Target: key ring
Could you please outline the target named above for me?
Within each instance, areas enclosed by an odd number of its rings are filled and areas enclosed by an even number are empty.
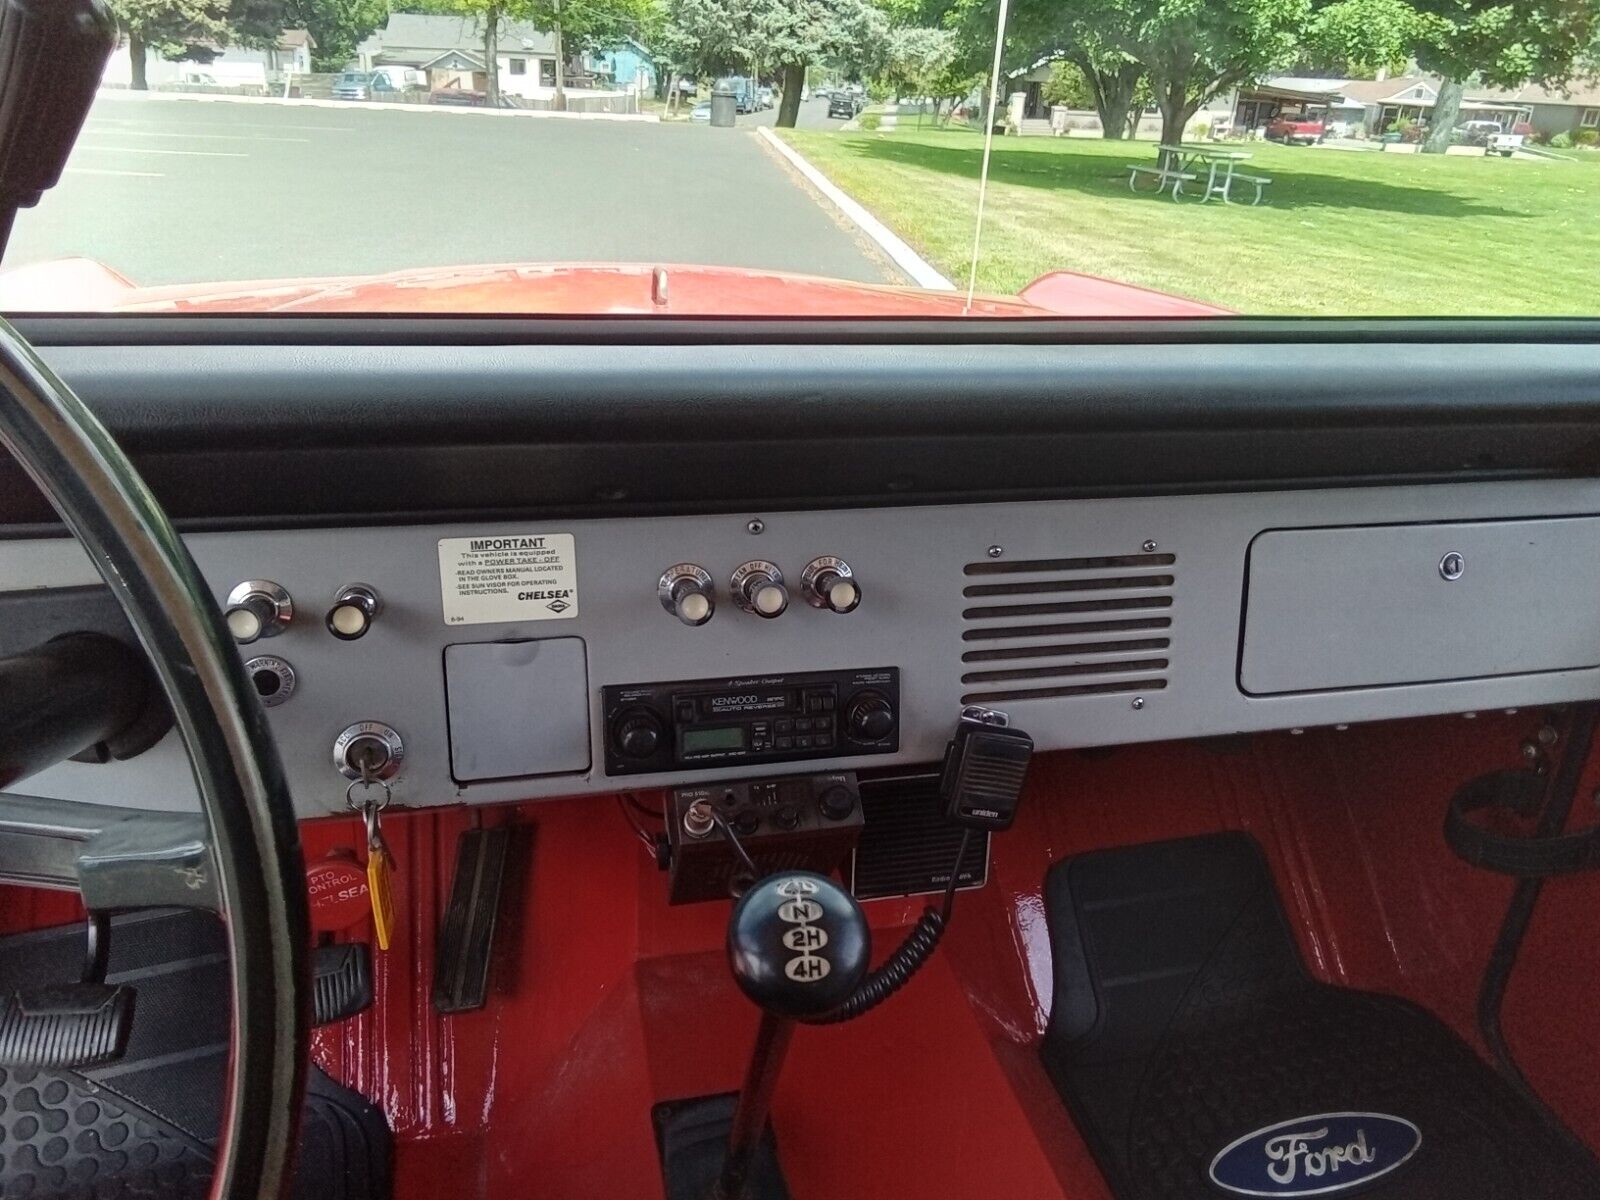
[[[371,813],[375,815],[387,807],[392,799],[392,792],[389,784],[385,780],[361,778],[351,781],[347,788],[346,797],[347,808],[354,812]],[[369,788],[376,786],[382,789],[382,799],[375,802],[368,800],[358,803],[354,798],[354,791],[358,786]]]

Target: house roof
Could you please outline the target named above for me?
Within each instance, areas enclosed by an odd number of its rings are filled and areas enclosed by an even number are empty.
[[[1565,88],[1551,88],[1531,83],[1515,90],[1468,84],[1465,93],[1466,103],[1484,106],[1568,105],[1578,107],[1600,107],[1600,80],[1576,80]],[[1367,104],[1409,104],[1429,107],[1435,102],[1441,79],[1431,76],[1407,76],[1378,81],[1351,81],[1340,89],[1347,98]]]
[[[448,50],[482,51],[484,27],[475,18],[447,15],[391,13],[385,28],[376,32],[365,46],[372,53],[410,57],[421,51],[432,51],[430,58]],[[554,54],[556,46],[554,36],[528,22],[501,19],[498,29],[498,39],[502,50]]]
[[[285,29],[280,34],[276,45],[278,49],[294,49],[303,45],[314,50],[316,43],[307,30],[303,29]]]

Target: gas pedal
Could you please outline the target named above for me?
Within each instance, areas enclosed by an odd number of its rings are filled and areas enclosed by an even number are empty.
[[[467,830],[458,839],[455,875],[440,932],[433,987],[433,1005],[439,1013],[455,1013],[480,1008],[486,1003],[494,934],[507,877],[507,862],[515,827],[504,825],[493,828]]]
[[[125,1052],[131,1027],[135,994],[131,987],[79,982],[24,989],[0,997],[0,1067],[43,1069],[79,1069],[105,1065],[119,1060]]]
[[[313,955],[312,970],[314,1023],[318,1026],[328,1025],[351,1017],[371,1006],[373,995],[370,951],[366,943],[352,942],[317,947]]]

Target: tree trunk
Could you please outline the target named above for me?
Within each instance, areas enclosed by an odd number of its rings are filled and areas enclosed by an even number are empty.
[[[553,33],[555,45],[555,93],[553,101],[554,111],[565,111],[567,106],[564,80],[565,70],[565,55],[560,16],[560,2],[556,0],[554,7]]]
[[[796,126],[801,97],[806,73],[806,65],[802,63],[785,63],[783,67],[782,80],[782,94],[776,121],[777,127],[792,128]]]
[[[131,89],[136,90],[148,90],[146,55],[146,44],[140,36],[130,33],[128,43],[131,71]]]
[[[1420,148],[1423,154],[1445,154],[1451,143],[1451,136],[1459,118],[1464,94],[1464,84],[1459,81],[1445,79],[1441,83],[1424,140]]]
[[[1186,80],[1158,80],[1154,89],[1162,121],[1161,144],[1175,146],[1181,143],[1187,125],[1199,108],[1199,101],[1190,98]]]
[[[1091,90],[1096,110],[1102,125],[1102,137],[1107,140],[1123,140],[1128,124],[1129,111],[1145,69],[1140,64],[1131,62],[1120,63],[1115,70],[1099,70],[1088,55],[1075,55],[1070,60],[1077,66]]]
[[[499,5],[491,5],[485,12],[484,44],[486,64],[486,104],[492,108],[498,108],[500,104],[500,93],[498,69],[498,28],[501,12]]]

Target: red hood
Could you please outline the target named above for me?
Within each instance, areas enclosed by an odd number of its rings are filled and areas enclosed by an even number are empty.
[[[30,265],[0,273],[0,312],[463,314],[846,317],[947,317],[964,315],[965,297],[960,292],[866,284],[759,269],[674,265],[618,264],[502,264],[413,269],[378,275],[190,284],[140,288],[110,269],[87,259],[68,259]],[[1076,272],[1049,273],[1025,288],[1019,297],[977,296],[968,315],[979,317],[1185,317],[1226,315],[1225,309]],[[658,304],[653,279],[657,270],[665,274],[665,299]]]

